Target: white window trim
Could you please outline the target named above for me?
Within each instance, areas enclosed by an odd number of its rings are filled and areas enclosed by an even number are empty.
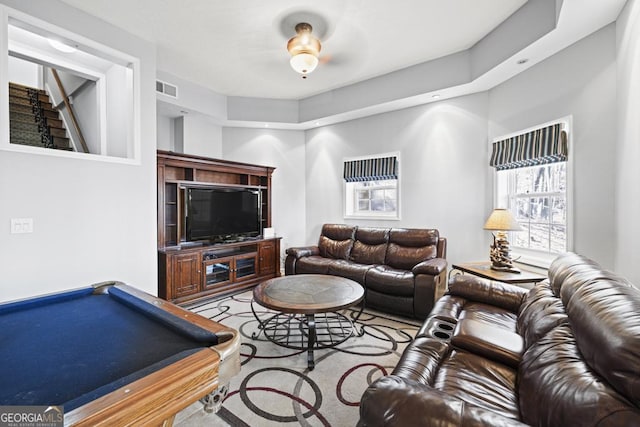
[[[348,214],[347,209],[346,196],[347,198],[347,183],[341,175],[341,179],[343,184],[343,195],[342,199],[343,207],[343,217],[346,219],[369,220],[387,220],[400,221],[401,219],[401,166],[401,161],[400,152],[390,152],[386,153],[379,153],[372,155],[352,157],[346,157],[342,159],[342,166],[347,162],[352,161],[389,157],[396,157],[398,169],[398,175],[396,188],[397,196],[397,209],[395,213],[391,214],[386,213],[356,214]]]
[[[560,123],[562,124],[562,130],[567,131],[567,140],[569,156],[566,165],[566,192],[567,214],[567,234],[566,251],[574,251],[574,233],[573,235],[575,217],[574,190],[574,163],[573,142],[573,117],[570,115],[561,118],[493,138],[489,143],[488,155],[490,160],[493,143],[502,140],[533,131],[537,129]],[[516,263],[547,269],[551,263],[558,255],[530,249],[512,247],[511,256]],[[504,206],[506,201],[500,200],[499,193],[499,188],[497,175],[498,171],[493,167],[493,197],[494,207],[499,208],[509,208],[509,206]]]

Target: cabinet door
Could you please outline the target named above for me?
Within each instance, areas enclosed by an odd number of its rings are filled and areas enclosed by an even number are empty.
[[[256,276],[257,275],[257,271],[256,252],[243,255],[239,255],[235,257],[234,278],[235,281],[247,280]]]
[[[274,241],[267,241],[265,242],[261,242],[259,246],[259,269],[261,275],[272,274],[276,274],[276,246]]]
[[[178,298],[184,296],[193,294],[199,292],[200,272],[200,257],[198,253],[193,254],[183,254],[173,256],[173,273],[172,278],[173,298]]]
[[[225,257],[221,258],[216,258],[203,261],[203,285],[205,290],[206,290],[226,285],[233,281],[233,270],[234,268],[233,257]]]

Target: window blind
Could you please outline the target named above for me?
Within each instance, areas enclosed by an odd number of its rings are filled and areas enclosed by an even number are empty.
[[[542,128],[506,139],[494,142],[490,164],[498,170],[512,169],[557,162],[566,161],[568,157],[568,151],[567,136],[566,132],[561,129],[560,123]]]
[[[393,156],[391,157],[375,158],[347,161],[344,162],[344,171],[343,176],[345,181],[350,182],[357,182],[383,180],[398,179],[398,170],[397,157]]]

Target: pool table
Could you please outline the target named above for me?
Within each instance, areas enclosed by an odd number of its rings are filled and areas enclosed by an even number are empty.
[[[208,411],[221,403],[221,392],[240,369],[239,351],[240,339],[237,331],[119,282],[104,282],[84,288],[18,301],[0,304],[0,405],[63,405],[65,425],[171,425],[176,413],[198,400],[203,400]]]

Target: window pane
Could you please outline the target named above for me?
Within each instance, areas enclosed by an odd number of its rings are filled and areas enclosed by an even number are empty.
[[[396,211],[396,200],[392,199],[386,199],[385,202],[385,211],[387,211],[391,212]]]
[[[511,232],[511,238],[510,242],[515,246],[525,248],[529,247],[529,224],[521,224],[524,230],[517,232]]]
[[[551,251],[559,253],[566,251],[566,243],[567,239],[566,232],[566,227],[563,225],[551,225]]]
[[[547,224],[531,224],[530,233],[530,244],[529,246],[531,249],[547,251],[549,250],[549,232],[550,226]]]
[[[383,199],[384,197],[384,190],[381,189],[371,190],[371,198],[374,199]]]
[[[531,216],[529,199],[516,199],[515,204],[516,202],[516,210],[515,215],[517,220],[520,222],[528,220]]]
[[[372,200],[371,201],[371,211],[384,211],[384,200],[382,199],[378,200],[374,199]]]
[[[548,167],[540,167],[532,168],[533,178],[533,191],[537,193],[550,191],[550,172]]]
[[[541,222],[549,222],[550,214],[549,197],[539,197],[537,198],[530,198],[531,210],[531,215],[530,217],[532,221]]]
[[[359,200],[368,199],[369,197],[369,191],[367,190],[361,190],[357,191],[357,197]]]
[[[555,223],[566,223],[566,201],[564,198],[554,197],[551,202],[553,203],[551,221]]]
[[[369,209],[369,201],[367,200],[363,200],[365,201],[359,201],[358,204],[358,210],[361,211],[368,211]]]

